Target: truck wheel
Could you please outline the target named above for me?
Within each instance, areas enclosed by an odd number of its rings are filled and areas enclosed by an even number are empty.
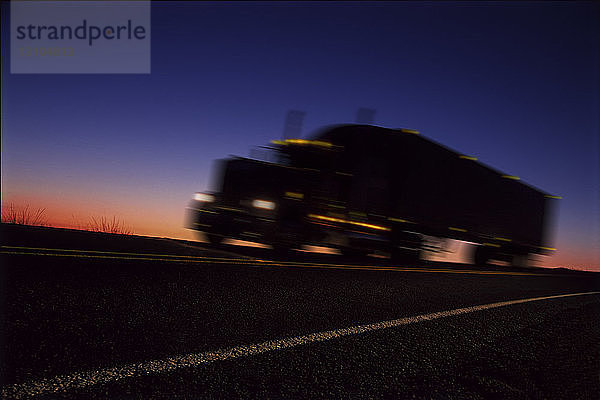
[[[400,230],[398,231],[393,231],[388,247],[391,261],[395,263],[410,264],[419,264],[421,261],[421,249],[423,245],[423,237],[419,234]]]
[[[223,241],[224,238],[223,235],[218,234],[214,233],[205,233],[206,236],[210,244],[215,246],[220,245]]]
[[[525,268],[529,267],[529,263],[528,254],[514,254],[516,255],[512,255],[511,264],[512,267]]]
[[[271,234],[268,240],[272,246],[275,254],[278,256],[288,256],[292,254],[292,248],[299,248],[303,242],[303,227],[297,223],[281,222]]]
[[[357,248],[347,247],[343,247],[339,249],[342,254],[344,257],[353,258],[362,258],[367,257],[368,253],[368,251],[363,249]]]
[[[278,242],[280,243],[272,243],[273,252],[275,257],[281,257],[285,258],[289,257],[292,253],[292,246],[286,243]]]
[[[485,266],[492,257],[493,255],[493,251],[488,247],[482,245],[475,247],[474,254],[474,260],[473,260],[475,265],[484,266]]]
[[[420,262],[420,253],[419,249],[408,249],[394,248],[391,252],[390,257],[391,261],[395,263],[412,264],[416,264]]]

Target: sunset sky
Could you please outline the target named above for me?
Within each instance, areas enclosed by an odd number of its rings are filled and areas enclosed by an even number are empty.
[[[247,156],[251,149],[281,137],[287,110],[305,110],[304,135],[325,125],[353,122],[358,107],[376,108],[375,124],[386,127],[418,129],[422,134],[560,197],[555,243],[557,253],[543,262],[549,266],[566,266],[600,271],[600,5],[590,2],[538,3],[293,3],[153,3],[151,18],[151,74],[10,74],[9,6],[2,2],[1,142],[2,208],[11,203],[45,208],[49,224],[68,227],[86,224],[92,216],[118,216],[138,234],[192,239],[195,235],[184,228],[184,210],[194,192],[210,189],[212,161],[232,154]]]

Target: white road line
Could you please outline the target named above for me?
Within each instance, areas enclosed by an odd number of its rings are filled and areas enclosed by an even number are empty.
[[[214,362],[259,354],[275,350],[279,350],[322,341],[373,331],[443,318],[512,305],[536,301],[569,297],[600,294],[600,292],[585,292],[506,301],[444,311],[361,325],[281,339],[267,341],[255,344],[237,346],[226,349],[191,354],[103,369],[75,373],[70,375],[63,375],[41,380],[4,386],[1,391],[2,398],[11,398],[20,399],[60,392],[118,381],[122,379],[171,372],[182,368],[195,367]]]

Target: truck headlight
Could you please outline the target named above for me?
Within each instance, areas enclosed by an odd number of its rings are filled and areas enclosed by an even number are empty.
[[[214,200],[214,196],[209,194],[203,193],[195,193],[194,196],[194,200],[204,202],[213,202]]]
[[[252,201],[252,206],[256,208],[259,208],[269,210],[274,210],[275,208],[275,203],[271,201],[261,200],[256,199]]]

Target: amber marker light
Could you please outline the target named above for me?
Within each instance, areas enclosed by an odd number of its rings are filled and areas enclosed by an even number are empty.
[[[304,198],[304,194],[303,193],[293,192],[287,191],[289,192],[285,192],[285,197],[296,199],[300,200]]]
[[[410,221],[404,219],[393,217],[388,217],[388,220],[395,222],[406,223],[410,223]]]
[[[377,230],[390,231],[390,228],[382,226],[371,224],[361,222],[346,220],[341,218],[337,218],[320,215],[310,214],[307,217],[322,220],[332,222],[345,223],[354,225],[373,229]]]
[[[279,145],[287,145],[291,144],[300,145],[312,145],[316,146],[329,148],[333,146],[332,143],[328,142],[315,140],[297,139],[286,139],[284,140],[272,140],[271,143]]]
[[[492,243],[490,243],[486,242],[482,244],[485,246],[494,247],[498,248],[501,247],[500,245]]]
[[[416,134],[416,135],[420,134],[420,132],[416,130],[409,129],[405,129],[403,128],[399,130],[404,133]]]

